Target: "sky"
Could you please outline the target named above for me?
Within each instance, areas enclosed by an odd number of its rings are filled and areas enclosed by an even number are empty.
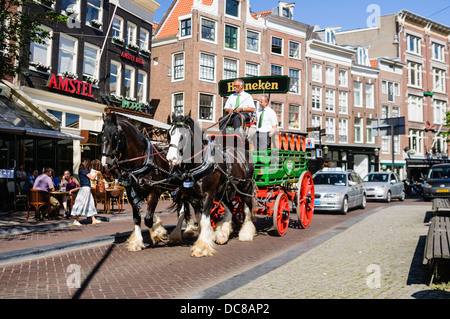
[[[313,26],[318,25],[323,28],[326,27],[342,27],[341,31],[349,30],[371,26],[374,20],[372,19],[377,12],[384,15],[396,13],[404,9],[438,22],[450,27],[450,0],[444,0],[368,0],[324,0],[320,1],[302,0],[286,0],[286,2],[292,1],[296,3],[294,10],[294,20]],[[278,0],[250,0],[250,5],[253,12],[265,11],[273,8],[278,5]],[[160,22],[162,18],[172,2],[172,0],[155,0],[161,5],[154,15],[154,22]]]

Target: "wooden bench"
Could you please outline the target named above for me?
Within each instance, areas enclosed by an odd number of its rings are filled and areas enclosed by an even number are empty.
[[[433,215],[435,215],[440,211],[449,211],[450,213],[450,198],[434,198],[432,202],[432,207]]]
[[[437,267],[439,262],[445,259],[450,259],[450,217],[440,216],[434,216],[431,220],[425,246],[424,259],[425,264],[431,264],[432,270],[433,271],[430,284],[433,283],[435,275],[437,274]]]

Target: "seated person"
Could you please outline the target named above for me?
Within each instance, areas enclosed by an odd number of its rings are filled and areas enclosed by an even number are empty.
[[[256,125],[256,132],[254,136],[254,142],[256,145],[256,151],[264,151],[271,147],[271,138],[275,133],[278,127],[278,120],[276,112],[269,106],[269,100],[268,96],[264,95],[259,98],[259,107],[256,113],[257,122]]]
[[[43,174],[39,175],[34,182],[33,189],[49,192],[50,191],[54,191],[55,187],[51,177],[53,174],[53,169],[49,168],[46,168]],[[47,206],[44,209],[44,216],[50,217],[53,216],[57,217],[59,214],[60,202],[54,197],[50,196],[50,211]]]
[[[251,95],[244,91],[244,81],[240,79],[234,80],[235,93],[230,96],[227,101],[224,109],[225,115],[219,119],[219,127],[223,134],[227,134],[227,127],[231,127],[234,129],[234,133],[240,133],[240,127],[243,126],[241,115],[243,116],[246,122],[250,122],[251,118],[251,114],[255,109],[253,99]]]

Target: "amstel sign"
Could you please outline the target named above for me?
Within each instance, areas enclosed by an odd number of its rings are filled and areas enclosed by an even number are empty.
[[[63,77],[60,75],[52,74],[48,83],[47,87],[58,90],[86,97],[89,97],[93,98],[94,96],[92,92],[92,84],[74,79],[73,78]]]

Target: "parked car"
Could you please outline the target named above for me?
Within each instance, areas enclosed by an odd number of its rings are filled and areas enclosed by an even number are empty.
[[[429,171],[428,175],[425,181],[423,191],[423,197],[426,202],[434,198],[450,198],[450,164],[437,164],[432,167]]]
[[[375,173],[369,173],[363,180],[366,188],[367,196],[367,200],[381,200],[389,203],[393,198],[397,198],[401,201],[404,201],[405,197],[404,183],[400,181],[398,177],[395,173],[389,172],[379,172]]]
[[[346,215],[350,208],[358,207],[365,208],[366,206],[366,192],[364,184],[361,178],[356,172],[350,170],[346,171],[338,168],[336,169],[324,169],[314,174],[313,176],[315,191],[315,201],[314,206],[315,210],[336,211]]]

